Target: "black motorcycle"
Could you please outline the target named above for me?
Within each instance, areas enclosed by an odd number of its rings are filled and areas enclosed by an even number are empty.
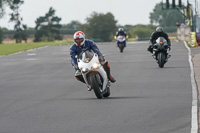
[[[166,40],[164,39],[166,38],[160,37],[156,40],[156,42],[153,47],[153,56],[157,61],[159,67],[162,68],[164,67],[164,64],[168,61],[168,57],[169,59],[171,55],[169,55],[169,52],[170,48]]]

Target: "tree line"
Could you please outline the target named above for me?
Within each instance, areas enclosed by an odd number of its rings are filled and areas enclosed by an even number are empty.
[[[149,17],[150,21],[150,25],[140,25],[142,24],[134,25],[126,25],[124,26],[118,25],[113,14],[109,12],[104,14],[102,13],[93,12],[90,16],[86,18],[86,23],[83,24],[78,21],[72,21],[68,24],[61,25],[60,23],[62,19],[56,15],[56,10],[51,6],[45,15],[40,16],[35,20],[36,26],[33,28],[28,27],[27,25],[23,23],[23,19],[20,15],[20,6],[25,2],[22,0],[0,0],[0,19],[3,19],[3,15],[5,14],[5,7],[9,6],[12,12],[10,15],[10,22],[14,22],[14,31],[10,33],[14,33],[14,37],[17,43],[21,43],[22,40],[27,41],[28,34],[34,34],[34,42],[48,41],[61,40],[63,39],[62,34],[74,34],[75,31],[80,30],[84,31],[87,36],[87,38],[94,39],[98,41],[112,41],[114,36],[116,32],[119,27],[123,27],[130,37],[148,38],[158,25],[163,27],[165,31],[170,32],[176,32],[176,23],[184,22],[184,18],[178,11],[174,10],[162,10],[162,6],[161,3],[156,4],[154,8]],[[9,33],[10,31],[0,26],[0,43],[2,43],[3,35],[4,32]]]

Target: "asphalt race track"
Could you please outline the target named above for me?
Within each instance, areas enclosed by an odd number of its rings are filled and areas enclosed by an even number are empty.
[[[97,99],[92,91],[88,92],[86,86],[78,81],[74,78],[74,71],[71,66],[69,52],[70,46],[54,46],[41,48],[7,56],[0,56],[0,133],[189,133],[191,129],[192,85],[191,87],[190,68],[188,60],[188,52],[183,42],[174,42],[172,44],[171,57],[163,68],[159,68],[156,62],[147,51],[148,42],[129,42],[123,53],[120,53],[114,42],[110,43],[99,43],[98,45],[101,51],[110,63],[112,75],[116,78],[117,82],[111,85],[111,96],[106,99]]]

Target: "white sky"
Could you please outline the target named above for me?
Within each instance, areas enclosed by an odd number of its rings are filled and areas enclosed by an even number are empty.
[[[71,22],[73,20],[77,20],[82,23],[86,23],[85,19],[90,16],[92,12],[103,13],[111,12],[114,15],[115,19],[119,22],[116,24],[124,25],[128,24],[132,25],[141,24],[149,24],[150,22],[149,18],[150,12],[152,12],[156,4],[162,1],[162,0],[29,0],[24,0],[24,4],[20,7],[21,11],[21,15],[23,18],[23,23],[28,25],[28,27],[35,27],[35,20],[40,16],[44,16],[48,11],[50,7],[53,7],[56,11],[55,15],[62,18],[61,23],[62,24],[67,24]],[[9,18],[10,18],[9,14],[10,10],[8,8],[7,10],[7,15],[5,15],[3,19],[0,19],[0,26],[2,27],[6,27],[9,29],[13,29],[13,25],[12,23],[8,23]],[[183,2],[187,0],[182,0]],[[167,0],[163,0],[164,1],[164,2]]]

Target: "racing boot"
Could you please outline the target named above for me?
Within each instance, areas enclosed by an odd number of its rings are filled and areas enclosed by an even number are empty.
[[[153,53],[153,45],[149,45],[149,48],[148,46],[147,51],[150,51],[148,52]]]
[[[75,78],[79,81],[82,81],[80,82],[85,83],[84,79],[80,71],[81,70],[76,70],[75,74]]]
[[[117,81],[113,78],[115,77],[110,76],[112,75],[110,74],[109,73],[108,78],[112,83],[116,82]]]
[[[88,87],[88,91],[91,91],[92,90],[91,86],[86,86]]]
[[[116,82],[115,78],[110,74],[110,67],[109,62],[106,62],[103,66],[107,74],[108,78],[112,83]]]

